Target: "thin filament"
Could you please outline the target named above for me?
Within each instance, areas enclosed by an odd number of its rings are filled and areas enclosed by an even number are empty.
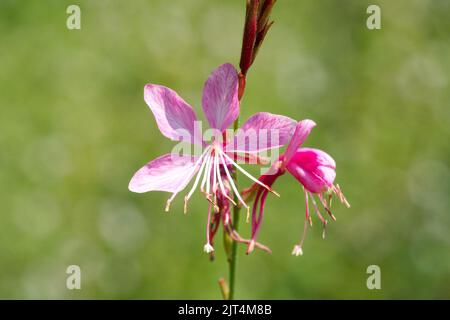
[[[187,202],[195,191],[199,182],[200,178],[208,160],[210,156],[211,155],[206,155],[210,148],[208,148],[201,157],[201,158],[208,157],[205,161],[203,161],[195,180],[193,185],[190,191],[186,197],[185,198],[185,203]]]
[[[278,196],[280,195],[271,188],[270,187],[263,183],[259,180],[254,177],[249,173],[246,171],[239,165],[234,161],[225,153],[221,151],[221,154],[224,156],[239,170],[250,179],[256,183],[260,185],[269,191],[273,193]]]
[[[195,171],[202,160],[205,156],[208,151],[209,151],[210,147],[208,147],[198,159],[194,165],[193,172],[195,172]],[[178,193],[179,192],[174,192],[171,197],[167,200],[165,211],[169,211],[170,207],[170,204]],[[198,174],[197,172],[197,177],[200,175],[203,167],[203,162],[202,165],[201,164]],[[191,179],[190,175],[184,179],[182,184],[186,183],[187,181],[187,180]]]
[[[222,195],[226,198],[236,206],[237,205],[234,200],[230,197],[228,195],[226,190],[220,173],[219,160],[219,156],[217,156],[217,160],[215,164],[216,166],[216,171],[218,183],[221,191]]]
[[[223,157],[223,153],[219,153],[222,163],[230,184],[234,193],[243,206],[248,209],[249,208],[248,206],[241,197],[235,185],[228,169],[226,163],[225,159]]]

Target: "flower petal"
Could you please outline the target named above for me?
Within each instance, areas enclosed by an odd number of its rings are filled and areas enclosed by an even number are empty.
[[[222,132],[232,124],[237,118],[239,114],[238,85],[238,75],[236,70],[232,64],[223,64],[213,71],[207,80],[204,87],[202,101],[203,110],[211,128],[217,129]]]
[[[288,163],[293,155],[306,139],[310,133],[312,129],[317,125],[313,120],[306,119],[298,122],[296,126],[295,131],[289,144],[285,152],[284,157],[284,163]]]
[[[150,162],[136,172],[129,184],[129,190],[133,192],[140,193],[151,191],[163,191],[175,193],[183,190],[193,177],[198,168],[195,165],[196,157],[192,156],[183,156],[168,154],[166,154]]]
[[[274,148],[278,148],[288,143],[294,133],[297,121],[285,116],[272,114],[267,112],[261,112],[255,114],[249,118],[237,132],[232,142],[224,148],[228,151],[233,152],[258,152]]]
[[[144,99],[154,115],[158,126],[163,135],[172,140],[179,141],[183,141],[201,144],[202,140],[199,128],[194,125],[197,120],[197,117],[192,107],[188,104],[174,91],[166,87],[158,85],[147,84],[144,89]]]
[[[323,151],[318,149],[308,148],[300,148],[295,153],[287,164],[286,168],[298,181],[302,183],[307,190],[314,193],[320,193],[327,190],[328,188],[332,187],[336,175],[335,171],[336,165],[332,157]]]

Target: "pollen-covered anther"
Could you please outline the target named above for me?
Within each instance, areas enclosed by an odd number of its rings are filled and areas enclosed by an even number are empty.
[[[246,222],[247,223],[251,222],[250,221],[250,208],[248,205],[247,209]]]

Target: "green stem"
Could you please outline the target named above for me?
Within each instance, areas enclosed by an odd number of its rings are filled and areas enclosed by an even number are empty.
[[[238,98],[241,102],[246,86],[246,75],[248,70],[254,61],[256,54],[264,39],[267,32],[273,23],[273,21],[269,22],[269,15],[276,0],[262,0],[262,3],[257,0],[247,1],[246,18],[244,26],[244,30],[243,43],[241,52],[239,80],[238,91]],[[235,280],[238,242],[231,240],[231,253],[228,257],[229,267],[229,289],[228,300],[233,300],[235,289]],[[234,206],[233,211],[233,216],[232,220],[234,229],[238,232],[240,211],[240,206]],[[238,188],[237,172],[235,169],[232,178]],[[239,116],[234,123],[235,132],[239,126]],[[234,199],[236,203],[239,203],[237,196],[235,194]],[[229,243],[226,235],[225,237],[225,243]]]
[[[234,300],[235,284],[236,265],[237,259],[237,252],[238,244],[236,240],[232,242],[231,254],[229,262],[229,289],[228,300]],[[240,206],[233,206],[233,226],[236,231],[238,231],[239,226]],[[235,182],[237,188],[238,187],[237,172],[238,171],[234,171],[233,178]],[[236,131],[239,126],[239,116],[234,123],[234,130]],[[236,195],[234,197],[235,203],[239,203]]]

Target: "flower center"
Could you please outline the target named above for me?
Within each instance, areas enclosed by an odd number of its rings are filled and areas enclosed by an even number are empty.
[[[238,205],[229,195],[229,187],[232,190],[238,202],[249,211],[250,207],[244,201],[235,184],[229,167],[233,167],[238,170],[254,182],[278,196],[280,196],[272,188],[254,177],[233,160],[230,156],[225,153],[222,144],[218,141],[216,141],[206,148],[204,152],[197,161],[195,168],[199,168],[193,185],[191,189],[184,199],[184,212],[187,213],[188,202],[200,183],[200,191],[204,194],[206,199],[212,204],[215,212],[219,212],[219,208],[217,204],[217,196],[219,192],[234,205]],[[221,167],[225,173],[225,177],[222,177]]]

